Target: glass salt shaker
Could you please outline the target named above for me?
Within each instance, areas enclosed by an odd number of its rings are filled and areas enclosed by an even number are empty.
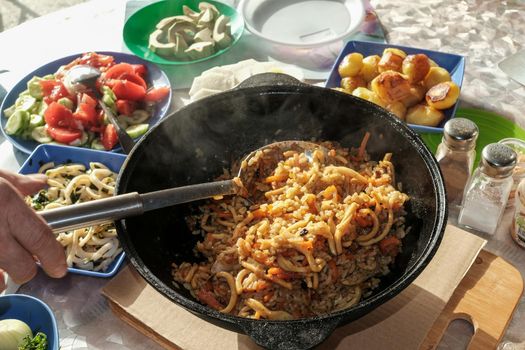
[[[470,178],[464,192],[462,206],[459,216],[458,221],[460,225],[486,233],[493,234],[498,226],[505,208],[511,188],[513,184],[512,173],[516,164],[517,156],[515,152],[509,147],[502,144],[493,143],[484,147],[481,160],[479,165]]]
[[[443,138],[436,151],[436,158],[439,164],[444,178],[449,209],[457,214],[461,203],[465,186],[472,172],[476,153],[475,148],[479,130],[476,124],[470,120],[463,118],[454,118],[445,123]]]

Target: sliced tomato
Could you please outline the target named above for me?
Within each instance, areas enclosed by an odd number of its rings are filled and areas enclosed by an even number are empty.
[[[104,68],[103,70],[110,67],[114,64],[114,58],[108,55],[98,54],[94,52],[90,52],[84,54],[80,57],[74,60],[66,65],[65,69],[68,69],[76,65],[90,65],[97,68]]]
[[[98,125],[99,123],[97,112],[94,105],[87,103],[81,102],[78,106],[76,110],[73,114],[73,118],[77,121],[79,121],[85,129],[89,129],[90,127]]]
[[[125,115],[130,116],[136,108],[136,103],[135,101],[121,100],[117,100],[116,103],[117,111],[121,114]]]
[[[42,80],[39,82],[42,89],[43,96],[47,97],[48,96],[50,95],[54,88],[58,83],[57,81],[53,80]]]
[[[105,72],[104,77],[106,79],[121,79],[122,75],[125,74],[135,74],[135,71],[132,65],[127,63],[119,63],[114,65]]]
[[[147,89],[147,85],[144,79],[142,78],[138,75],[134,73],[128,74],[130,73],[125,73],[119,78],[122,80],[127,80],[132,82],[141,86],[146,90]]]
[[[143,99],[147,91],[140,85],[127,80],[115,80],[111,87],[117,98],[118,99],[128,100],[135,101],[139,101]]]
[[[53,127],[48,125],[47,130],[48,134],[55,140],[62,143],[68,144],[82,137],[82,131],[60,127]]]
[[[145,103],[146,102],[159,102],[164,99],[169,95],[170,91],[169,87],[163,86],[165,87],[159,87],[150,89],[146,94],[144,98]]]
[[[147,69],[145,65],[141,64],[133,64],[132,67],[133,65],[134,72],[144,79],[146,79],[145,78],[147,74]]]
[[[74,100],[67,89],[65,87],[60,81],[55,81],[52,89],[50,93],[48,94],[44,94],[44,101],[48,104],[49,104],[54,101],[58,101],[60,99],[64,97],[68,97],[72,100]],[[47,85],[44,91],[48,89],[50,85]]]
[[[53,127],[59,127],[66,128],[79,129],[79,125],[75,121],[73,118],[73,113],[66,107],[59,103],[55,102],[51,102],[44,112],[44,118],[47,125]]]
[[[106,150],[110,150],[116,145],[118,141],[118,137],[115,128],[112,124],[108,124],[104,130],[102,134],[101,140],[103,145]]]
[[[95,107],[97,106],[97,102],[95,98],[86,93],[82,93],[81,95],[80,93],[78,100],[79,100],[79,104],[82,103],[88,104],[89,105]]]

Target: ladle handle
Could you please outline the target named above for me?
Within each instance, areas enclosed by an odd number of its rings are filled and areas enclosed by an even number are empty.
[[[94,201],[81,203],[74,205],[57,208],[43,211],[39,213],[49,225],[54,233],[56,233],[109,222],[127,217],[143,214],[144,211],[141,196],[136,192],[116,196]]]

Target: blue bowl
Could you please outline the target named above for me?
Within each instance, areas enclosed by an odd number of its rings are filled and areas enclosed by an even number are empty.
[[[31,296],[19,294],[11,294],[9,295],[0,296],[0,320],[11,319],[17,319],[26,323],[31,329],[34,334],[41,332],[46,334],[48,342],[47,350],[59,350],[59,339],[57,323],[54,315],[52,311],[45,303],[38,299]]]
[[[55,73],[60,67],[69,63],[82,55],[81,53],[61,58],[46,64],[40,67],[27,75],[16,84],[7,94],[0,107],[0,128],[5,137],[18,149],[23,152],[29,154],[40,144],[33,140],[26,140],[17,136],[7,135],[4,129],[8,119],[3,116],[3,111],[14,104],[20,93],[27,89],[27,83],[32,77],[37,76],[41,77],[46,75]],[[119,52],[97,51],[97,53],[113,56],[116,63],[124,62],[132,64],[142,64],[146,66],[148,71],[148,77],[147,81],[148,85],[156,87],[165,86],[170,87],[170,93],[168,97],[157,106],[155,112],[149,120],[150,127],[158,123],[166,114],[170,106],[172,97],[170,81],[164,72],[155,65],[140,58],[134,55]],[[112,151],[116,152],[121,151],[121,147],[117,145]]]
[[[377,55],[381,56],[385,48],[397,48],[402,50],[408,54],[416,54],[421,53],[426,55],[437,63],[441,67],[445,68],[450,74],[452,80],[461,90],[465,67],[465,59],[463,56],[452,54],[416,48],[397,45],[372,42],[356,41],[349,41],[345,46],[334,63],[330,74],[324,86],[328,88],[340,87],[341,78],[338,72],[338,67],[343,58],[348,54],[354,52],[360,53],[365,57],[371,55]],[[411,124],[407,124],[413,129],[418,132],[437,133],[443,132],[443,126],[448,120],[454,117],[458,105],[458,101],[451,108],[444,110],[445,118],[437,127],[433,127]]]
[[[88,167],[90,162],[99,162],[107,166],[113,171],[118,173],[126,157],[125,155],[117,153],[101,151],[91,149],[67,146],[42,144],[37,147],[24,163],[18,172],[21,174],[29,174],[36,173],[42,164],[53,162],[57,165],[67,163],[81,163]],[[107,278],[115,275],[125,259],[125,253],[121,252],[109,266],[106,271],[101,272],[97,271],[92,271],[75,268],[68,268],[68,272],[95,277],[103,277]]]

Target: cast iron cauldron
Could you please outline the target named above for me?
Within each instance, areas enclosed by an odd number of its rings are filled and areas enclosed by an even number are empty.
[[[121,194],[132,191],[145,192],[213,180],[235,161],[240,159],[250,151],[272,142],[284,140],[335,140],[345,147],[358,146],[365,132],[372,132],[367,149],[374,159],[381,159],[386,152],[393,152],[393,162],[396,168],[396,180],[403,183],[403,191],[410,195],[407,220],[412,229],[405,239],[403,251],[397,258],[391,273],[384,278],[374,294],[350,309],[312,318],[289,321],[252,320],[220,313],[197,302],[183,287],[177,288],[171,282],[171,262],[196,261],[192,251],[197,239],[188,229],[184,217],[195,210],[197,203],[166,208],[116,222],[118,235],[130,261],[142,276],[157,290],[166,297],[201,318],[223,328],[249,335],[258,344],[269,349],[304,349],[313,347],[327,338],[336,327],[356,320],[398,294],[418,276],[429,262],[437,249],[443,234],[447,217],[447,211],[443,181],[437,164],[431,153],[415,133],[391,114],[376,105],[341,92],[302,84],[286,76],[272,74],[257,76],[236,89],[203,99],[189,105],[166,118],[148,133],[135,147],[124,164],[118,179],[117,192]]]

